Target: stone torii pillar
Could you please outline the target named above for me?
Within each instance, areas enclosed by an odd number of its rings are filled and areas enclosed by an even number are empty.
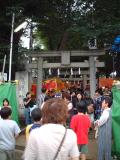
[[[90,72],[90,93],[92,98],[93,98],[96,88],[96,72],[95,67],[96,69],[95,64],[94,56],[89,56],[89,60]]]
[[[43,73],[43,58],[41,57],[38,58],[37,67],[38,71],[37,82],[37,100],[39,95],[40,95],[42,87]]]
[[[84,89],[86,89],[87,81],[87,74],[83,74],[83,83]]]

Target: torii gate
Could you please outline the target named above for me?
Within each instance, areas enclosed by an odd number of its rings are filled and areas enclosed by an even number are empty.
[[[38,52],[32,51],[32,54],[28,55],[30,56],[28,57],[32,59],[33,57],[37,59],[37,63],[33,63],[31,62],[28,67],[30,68],[28,69],[36,69],[38,70],[37,83],[37,97],[41,92],[43,77],[43,69],[48,68],[72,68],[76,67],[81,68],[87,68],[89,69],[90,79],[90,93],[91,97],[93,97],[96,89],[96,68],[103,67],[104,67],[104,62],[95,62],[95,57],[97,57],[101,56],[105,54],[105,51],[103,50],[91,50],[83,51],[79,50],[81,51],[46,51],[48,52],[42,51]],[[89,60],[84,62],[71,62],[69,58],[73,56],[80,57],[89,57]],[[61,58],[61,62],[59,63],[46,63],[43,61],[45,57],[46,58],[48,57],[52,57],[54,60],[54,57],[59,57]]]

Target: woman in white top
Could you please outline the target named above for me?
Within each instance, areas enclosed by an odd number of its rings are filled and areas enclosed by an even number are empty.
[[[54,160],[56,154],[60,145],[62,140],[63,142],[56,158],[56,160],[70,160],[68,159],[75,160],[79,160],[79,153],[77,145],[77,140],[76,135],[71,129],[67,129],[67,131],[65,127],[68,113],[68,108],[66,104],[63,99],[57,98],[53,98],[49,100],[45,102],[45,103],[42,110],[42,120],[43,126],[42,126],[39,128],[32,131],[29,138],[25,151],[24,156],[24,160]],[[63,138],[65,135],[65,137],[64,141]],[[66,131],[66,136],[65,134]]]
[[[71,101],[71,97],[69,93],[65,92],[63,92],[62,95],[63,100],[64,100],[67,105],[68,109],[68,113],[67,124],[69,127],[70,122],[74,112],[73,109],[73,105]]]

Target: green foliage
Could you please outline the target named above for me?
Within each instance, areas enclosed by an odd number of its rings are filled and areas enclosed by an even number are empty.
[[[88,49],[87,43],[89,38],[96,37],[98,44],[98,48],[104,48],[104,43],[108,44],[112,43],[114,37],[120,33],[120,23],[119,19],[120,15],[120,0],[80,0],[82,1],[76,0],[20,0],[1,0],[0,11],[0,56],[1,60],[0,65],[5,54],[7,54],[7,59],[9,59],[10,40],[11,26],[11,22],[12,16],[10,13],[14,11],[16,13],[15,22],[15,27],[16,27],[27,18],[31,18],[33,22],[37,22],[37,30],[33,35],[36,40],[40,43],[44,44],[46,50],[71,50]],[[15,68],[19,69],[21,64],[20,58],[22,62],[24,58],[23,50],[20,45],[19,41],[20,37],[23,33],[23,30],[18,33],[14,33],[14,41],[13,60]],[[22,15],[21,13],[22,10]],[[39,44],[38,47],[39,49]]]

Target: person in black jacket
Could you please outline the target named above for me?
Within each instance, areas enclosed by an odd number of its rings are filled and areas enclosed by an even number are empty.
[[[30,114],[30,107],[31,109],[34,105],[34,103],[31,97],[31,93],[29,92],[27,92],[26,97],[25,99],[24,97],[24,100],[25,112],[24,111],[25,115],[25,124],[27,125],[32,123],[32,120]]]

